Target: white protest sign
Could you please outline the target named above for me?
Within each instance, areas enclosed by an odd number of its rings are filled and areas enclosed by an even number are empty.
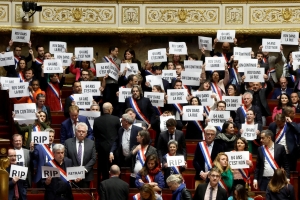
[[[156,49],[148,50],[148,60],[150,63],[161,62],[165,62],[167,61],[166,48],[159,48],[161,49]]]
[[[151,87],[153,87],[155,85],[159,85],[163,88],[164,88],[162,80],[162,77],[160,76],[153,75],[150,75],[146,76],[146,81],[150,83]]]
[[[44,73],[63,73],[63,69],[62,64],[60,59],[46,59],[43,64],[44,66]]]
[[[12,51],[8,52],[2,53],[0,55],[0,66],[4,66],[15,65],[14,56]]]
[[[42,178],[53,177],[60,177],[60,172],[58,168],[56,168],[48,166],[42,166],[42,172],[41,170],[42,174]]]
[[[192,92],[192,94],[194,97],[198,97],[201,102],[201,105],[204,106],[212,106],[214,104],[214,100],[212,97],[211,99],[212,91],[195,91],[197,92]]]
[[[240,96],[224,96],[223,95],[222,100],[226,102],[226,110],[232,111],[236,111],[241,105],[242,103],[242,97]]]
[[[127,70],[125,75],[126,79],[129,75],[133,74],[137,74],[139,70],[138,71],[138,67],[137,63],[121,63],[120,72],[124,72],[126,66]]]
[[[72,62],[73,53],[55,53],[54,56],[55,59],[57,59],[61,60],[62,66],[70,66]]]
[[[241,137],[243,137],[247,140],[252,141],[256,139],[257,139],[257,135],[256,132],[258,128],[258,125],[256,124],[254,125],[242,124],[242,128],[241,129],[243,130],[243,134],[242,132]]]
[[[203,106],[183,106],[183,111],[182,120],[185,121],[193,121],[191,120],[202,121],[203,119]]]
[[[198,36],[198,41],[199,49],[205,48],[205,50],[207,50],[211,51],[212,49],[212,39],[213,38],[209,37]]]
[[[119,77],[118,73],[119,75],[119,69],[113,65],[110,65],[109,72],[108,71],[108,76],[114,79],[114,80],[118,81]]]
[[[96,63],[96,76],[99,77],[103,77],[107,75],[105,74],[108,74],[110,69],[110,65],[112,65],[108,62],[109,63]]]
[[[41,131],[35,132],[37,131],[32,131],[31,137],[31,141],[35,142],[33,143],[36,144],[49,144],[49,132]]]
[[[135,123],[132,125],[139,127],[143,128],[142,127],[142,123]]]
[[[244,82],[265,82],[264,78],[263,77],[265,72],[265,68],[245,68],[244,70],[245,78]]]
[[[75,56],[76,60],[81,61],[92,61],[94,57],[93,55],[94,55],[93,51],[93,47],[75,47]]]
[[[228,121],[228,120],[230,117],[230,111],[210,111],[209,116],[210,121],[209,124],[215,126],[221,126],[225,123],[224,122]]]
[[[179,166],[183,166],[185,165],[185,161],[184,156],[167,156],[167,159],[168,167]]]
[[[81,81],[82,93],[83,94],[91,94],[93,96],[101,96],[101,92],[99,88],[101,87],[101,82],[99,81]]]
[[[246,164],[246,161],[249,160],[249,151],[234,151],[230,152],[225,152],[225,153],[228,157],[228,164],[230,165],[231,169],[240,169],[249,168],[249,165]]]
[[[119,102],[125,102],[125,99],[132,96],[131,92],[131,88],[124,88],[120,87],[119,90]]]
[[[196,71],[201,73],[202,69],[203,61],[199,61],[195,60],[197,61],[191,60],[184,60],[184,65],[185,71]]]
[[[67,48],[67,43],[65,42],[54,41],[50,41],[49,44],[49,52],[52,54],[61,53],[65,53]]]
[[[25,167],[17,165],[11,165],[10,172],[9,178],[18,177],[22,180],[26,180],[28,171],[28,167]]]
[[[15,150],[16,152],[16,161],[19,162],[23,162],[24,163],[25,162],[24,155],[24,151],[22,150]]]
[[[162,131],[166,131],[167,129],[166,125],[166,121],[169,119],[175,119],[175,116],[173,115],[169,116],[160,116],[160,130]]]
[[[234,53],[233,51],[234,59],[235,60],[250,59],[251,59],[251,54],[252,48],[246,48],[234,47]]]
[[[31,125],[29,124],[33,125],[35,123],[35,119],[31,119],[27,120],[15,120],[18,121],[19,124],[21,125],[25,124],[26,125]]]
[[[300,32],[290,32],[282,31],[281,34],[281,44],[292,45],[298,45],[299,33]]]
[[[280,52],[280,50],[281,40],[279,39],[262,39],[262,47],[263,45],[262,51],[265,52]]]
[[[244,72],[244,69],[247,68],[257,68],[258,62],[258,60],[256,59],[241,59],[243,60],[239,60],[238,67],[238,72]]]
[[[188,103],[186,99],[186,98],[188,95],[188,91],[185,89],[168,89],[167,92],[168,97],[167,101],[168,99],[168,104],[177,103]]]
[[[78,166],[80,167],[68,167],[66,168],[67,174],[67,178],[68,182],[70,180],[74,180],[78,178],[85,179],[85,168],[82,166]]]
[[[11,40],[14,42],[29,43],[30,39],[30,37],[31,31],[29,30],[13,29],[12,28]]]
[[[185,42],[169,42],[169,54],[183,55],[187,55],[187,47]]]
[[[217,32],[217,36],[218,42],[227,42],[232,43],[234,42],[235,34],[235,30],[218,30]]]
[[[222,57],[205,57],[205,62],[206,66],[205,67],[205,71],[216,71],[214,70],[220,71],[224,71],[225,69],[225,59]]]
[[[9,89],[9,85],[12,84],[16,83],[20,83],[20,78],[14,78],[4,77],[0,77],[1,89],[1,90],[5,90]]]
[[[149,98],[152,104],[152,106],[155,106],[164,107],[164,93],[152,92],[144,92],[144,97]]]
[[[292,52],[293,63],[293,67],[295,65],[300,65],[300,51],[296,52]]]
[[[166,80],[170,83],[172,82],[172,79],[177,77],[176,70],[162,70],[162,78]]]
[[[201,72],[191,71],[182,71],[181,74],[181,80],[183,85],[194,86],[199,86],[200,84],[200,78]]]
[[[87,117],[90,124],[91,128],[93,128],[94,120],[95,118],[100,117],[101,114],[100,111],[89,111],[79,110],[79,115],[85,116]]]
[[[84,109],[88,108],[89,109],[93,102],[93,98],[91,94],[74,94],[74,99],[75,103],[80,109]]]
[[[18,83],[10,84],[8,90],[9,88],[9,98],[22,97],[24,97],[29,96],[29,92],[28,85],[29,87],[29,82],[21,82],[23,83]]]
[[[34,103],[23,103],[19,104],[14,104],[14,110],[15,116],[14,120],[21,120],[36,119],[36,112],[37,112],[36,108],[36,104]]]

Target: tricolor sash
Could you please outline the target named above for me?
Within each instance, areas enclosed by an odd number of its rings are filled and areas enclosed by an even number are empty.
[[[239,83],[238,74],[237,76],[238,71],[237,73],[236,69],[232,68],[230,68],[234,78],[235,79],[237,84]]]
[[[287,127],[287,124],[285,123],[283,128],[276,133],[275,139],[275,143],[278,144],[280,143],[281,139],[285,136]]]
[[[202,132],[202,140],[206,139],[205,138],[204,132],[204,128],[202,126],[200,121],[193,120],[192,122],[194,123],[198,130]]]
[[[179,171],[180,167],[181,166],[171,166],[173,167],[169,167],[173,170],[174,174],[180,174],[180,169]],[[164,156],[166,160],[168,159],[166,158],[170,156],[168,152],[165,156]]]
[[[145,74],[148,75],[156,75],[154,73],[148,70],[145,70]]]
[[[32,101],[33,103],[34,101],[34,100],[32,92],[30,90],[29,95],[29,96]]]
[[[39,59],[40,58],[35,58],[35,62],[41,65],[43,65],[43,60]]]
[[[140,200],[140,193],[137,193],[137,194],[133,196],[133,200]]]
[[[17,69],[17,66],[19,62],[20,58],[21,57],[18,57],[14,56],[15,65],[15,69]]]
[[[60,95],[60,91],[56,89],[54,85],[50,82],[48,82],[48,86],[49,86],[51,90],[55,95],[58,99],[60,103],[61,111],[63,109],[62,106]]]
[[[250,183],[250,177],[246,172],[244,169],[238,169],[242,176],[245,182],[246,183]]]
[[[216,93],[219,97],[221,101],[222,99],[222,92],[218,85],[212,82],[211,85],[211,87],[214,93]]]
[[[176,109],[179,113],[181,113],[183,109],[182,105],[178,103],[175,103],[173,104]]]
[[[60,173],[60,177],[64,182],[68,183],[69,181],[67,179],[67,175],[65,171],[56,164],[54,160],[50,160],[48,163],[53,167],[59,169]]]
[[[191,92],[188,86],[187,85],[183,85],[182,88],[182,89],[186,89],[189,95],[191,95]]]
[[[148,175],[145,176],[145,177],[148,182],[149,183],[154,182],[154,177],[152,177]]]
[[[262,151],[268,163],[269,163],[273,170],[277,170],[275,169],[279,168],[275,160],[271,154],[268,148],[267,146],[267,148],[264,146],[262,146]]]
[[[113,64],[120,72],[120,69],[118,65],[119,64],[117,64],[110,58],[106,56],[104,56],[104,59],[107,60],[105,61],[110,63]]]
[[[39,144],[41,148],[50,162],[52,160],[54,159],[54,156],[50,149],[48,145],[44,144]]]
[[[38,132],[42,131],[41,130],[40,126],[38,125],[37,125],[33,127],[33,131]]]
[[[24,76],[22,72],[19,72],[18,77],[20,78],[20,82],[25,82],[25,80]]]
[[[262,61],[264,62],[262,63],[268,63],[268,62],[267,58],[264,57]]]
[[[144,166],[146,159],[145,153],[146,153],[144,148],[141,148],[137,153],[138,159],[140,162],[142,166]]]
[[[153,106],[158,116],[161,116],[163,112],[162,111],[160,107],[158,106]]]
[[[222,53],[222,56],[225,60],[227,64],[228,62],[228,60],[226,56],[226,53]]]
[[[225,183],[221,178],[218,184],[221,186],[221,187],[227,191],[227,195],[229,191],[228,188]]]
[[[140,111],[140,108],[139,108],[137,103],[136,100],[135,100],[131,97],[130,96],[129,101],[131,106],[134,110],[138,118],[138,119],[142,120],[148,125],[150,125],[151,124],[149,120],[150,119],[147,119],[145,115]]]
[[[199,142],[199,146],[204,158],[206,164],[208,168],[208,172],[213,166],[213,163],[211,159],[211,156],[208,150],[208,148],[206,142]]]
[[[210,107],[208,106],[203,106],[204,110],[204,112],[205,112],[208,117],[210,112]]]
[[[294,84],[296,81],[296,77],[293,75],[291,75],[291,79]]]

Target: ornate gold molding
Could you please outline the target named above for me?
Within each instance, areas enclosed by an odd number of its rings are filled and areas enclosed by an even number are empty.
[[[225,9],[225,24],[232,25],[240,25],[244,23],[243,20],[243,6],[226,6]]]
[[[9,22],[9,5],[7,4],[0,4],[0,22]]]
[[[122,24],[130,24],[139,25],[140,23],[140,7],[138,6],[122,6]]]
[[[24,14],[23,10],[22,9],[22,4],[15,4],[15,22],[18,23],[33,23],[34,21],[34,17],[31,17],[28,22],[24,22],[22,18],[23,18]],[[34,12],[30,11],[29,14],[30,15]]]

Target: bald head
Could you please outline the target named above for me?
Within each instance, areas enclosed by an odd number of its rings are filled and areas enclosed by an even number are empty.
[[[230,44],[228,42],[224,42],[222,45],[222,49],[224,53],[227,53],[230,49]]]
[[[116,165],[112,165],[110,169],[110,175],[113,176],[119,176],[120,174],[120,168]]]
[[[103,113],[106,113],[111,114],[112,112],[112,104],[108,102],[107,102],[103,104]]]
[[[282,89],[286,89],[287,87],[287,83],[288,85],[287,79],[285,77],[281,77],[279,81],[280,83],[280,85]]]

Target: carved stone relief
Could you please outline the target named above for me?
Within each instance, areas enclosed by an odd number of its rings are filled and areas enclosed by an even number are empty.
[[[140,24],[140,7],[135,7],[123,6],[122,9],[122,24],[134,24],[136,25]]]
[[[225,7],[225,14],[226,12],[225,20],[225,24],[233,24],[231,25],[238,24],[243,24],[243,7],[241,6],[235,6],[237,7],[233,6],[235,7]]]
[[[0,22],[8,22],[9,20],[9,9],[8,11],[9,6],[6,4],[7,5],[3,4],[0,4]]]

